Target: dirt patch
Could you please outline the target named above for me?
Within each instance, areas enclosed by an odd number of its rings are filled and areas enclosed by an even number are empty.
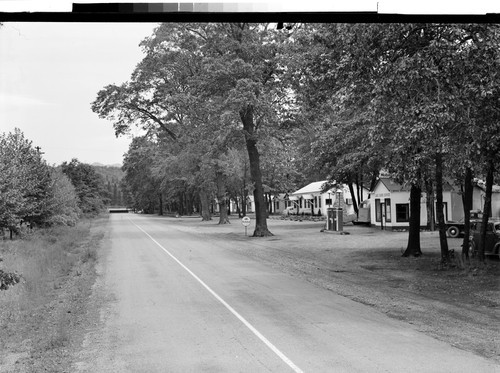
[[[485,264],[472,261],[466,269],[461,269],[456,258],[448,269],[440,266],[439,236],[437,232],[421,232],[421,244],[424,255],[418,258],[402,258],[402,253],[407,244],[408,232],[390,232],[362,226],[345,225],[344,230],[348,235],[321,233],[324,223],[318,222],[271,219],[267,223],[274,236],[261,238],[246,237],[240,221],[233,216],[230,225],[218,225],[214,222],[203,222],[191,219],[177,219],[178,228],[205,235],[209,238],[222,240],[243,255],[257,259],[294,276],[299,276],[319,286],[369,306],[391,317],[407,322],[410,327],[460,348],[500,362],[499,324],[500,290],[499,283],[500,261],[487,260]],[[449,238],[449,248],[459,253],[462,240]],[[249,234],[253,233],[252,224],[248,229]]]
[[[87,302],[91,292],[91,287],[95,280],[95,264],[100,243],[105,233],[107,218],[102,218],[92,221],[84,221],[78,227],[37,234],[26,239],[0,243],[0,254],[4,259],[3,266],[18,270],[22,277],[22,282],[0,293],[0,330],[2,337],[0,341],[0,372],[69,372],[72,361],[72,352],[80,348],[84,334],[83,330],[88,322],[86,315],[88,306]]]

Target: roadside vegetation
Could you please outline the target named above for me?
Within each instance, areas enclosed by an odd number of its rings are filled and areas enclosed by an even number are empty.
[[[43,152],[24,136],[19,128],[12,133],[0,133],[0,336],[0,370],[8,372],[38,372],[44,369],[53,372],[65,371],[64,366],[69,358],[67,350],[77,337],[73,332],[86,310],[88,296],[95,277],[95,265],[98,247],[105,234],[107,216],[101,215],[106,205],[110,203],[109,192],[102,178],[93,167],[74,159],[57,166],[49,166],[43,158]]]
[[[95,216],[101,212],[110,199],[102,177],[95,170],[92,166],[73,159],[69,162],[64,162],[59,166],[50,166],[43,158],[43,153],[39,147],[34,146],[30,140],[26,138],[20,129],[15,129],[14,133],[0,133],[0,237],[5,238],[6,234],[11,239],[21,236],[26,233],[30,232],[35,228],[44,228],[60,226],[74,226],[81,217],[90,217]]]
[[[81,345],[82,333],[74,332],[80,327],[88,306],[87,302],[95,279],[95,266],[98,255],[98,249],[105,234],[107,219],[107,215],[91,219],[82,219],[73,226],[58,226],[36,231],[26,235],[21,239],[0,241],[0,269],[7,269],[16,274],[20,280],[18,284],[0,292],[0,351],[0,370],[7,372],[38,372],[42,370],[54,372],[65,372],[70,358],[68,352],[74,344]]]

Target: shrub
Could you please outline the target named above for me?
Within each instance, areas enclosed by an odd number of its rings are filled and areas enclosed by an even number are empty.
[[[21,278],[21,276],[16,273],[12,273],[4,272],[4,271],[0,269],[0,290],[6,290],[11,286],[16,284],[20,282]]]

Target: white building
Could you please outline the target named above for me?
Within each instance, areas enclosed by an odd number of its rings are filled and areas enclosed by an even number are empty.
[[[370,199],[371,203],[370,207],[371,221],[372,225],[378,226],[390,229],[399,228],[408,228],[410,217],[410,185],[403,185],[396,182],[390,178],[380,178],[375,186]],[[421,198],[420,222],[424,222],[427,220],[425,198]]]
[[[323,186],[328,181],[318,181],[309,184],[288,196],[287,206],[291,214],[303,214],[327,216],[327,208],[332,207],[343,207],[345,215],[349,215],[354,214],[354,209],[352,197],[348,186],[343,184],[338,188],[333,188],[322,193]],[[365,188],[365,194],[369,193]]]
[[[402,185],[387,177],[383,177],[378,180],[372,193],[370,200],[370,212],[372,225],[389,229],[408,228],[410,216],[410,185]],[[462,197],[461,192],[451,185],[446,182],[443,186],[443,210],[445,221],[452,221],[461,222],[464,218]],[[472,210],[483,210],[485,193],[484,186],[476,182],[473,191],[473,201]],[[492,199],[492,216],[500,216],[500,187],[494,185]],[[421,226],[427,226],[427,215],[426,194],[422,192],[420,211],[420,218]],[[434,212],[436,208],[434,205]]]

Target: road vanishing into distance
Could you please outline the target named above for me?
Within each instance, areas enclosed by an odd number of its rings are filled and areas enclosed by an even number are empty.
[[[192,229],[172,219],[131,214],[110,214],[110,233],[105,242],[105,252],[99,264],[99,277],[94,289],[100,319],[97,326],[86,334],[83,348],[75,368],[77,372],[372,372],[499,372],[499,366],[488,360],[453,347],[409,328],[407,324],[390,318],[366,306],[319,287],[303,279],[289,275],[234,250],[235,240],[214,237]]]

